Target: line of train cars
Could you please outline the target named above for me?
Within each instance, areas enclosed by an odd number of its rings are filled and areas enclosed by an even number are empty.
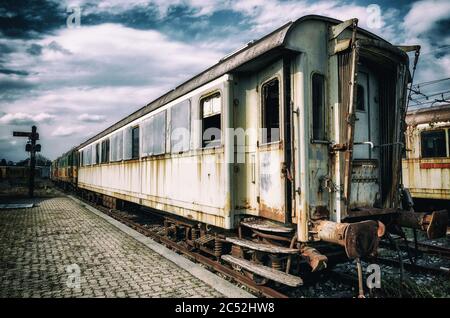
[[[399,232],[403,226],[425,230],[430,238],[446,235],[447,214],[440,211],[414,212],[402,204],[404,192],[401,186],[402,130],[405,113],[407,85],[410,81],[408,47],[398,47],[357,26],[357,19],[341,21],[319,16],[305,16],[280,28],[224,58],[208,69],[74,148],[54,162],[52,178],[57,182],[111,208],[131,203],[164,212],[167,217],[167,233],[202,251],[209,251],[219,259],[258,277],[296,287],[302,283],[296,264],[307,263],[312,271],[324,268],[330,260],[328,247],[335,247],[352,259],[359,259],[376,253],[379,240],[386,231]]]

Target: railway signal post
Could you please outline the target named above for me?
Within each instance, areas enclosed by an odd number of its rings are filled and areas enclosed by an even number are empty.
[[[24,132],[14,131],[12,136],[19,137],[28,137],[29,139],[26,145],[25,150],[30,153],[30,161],[29,184],[29,196],[33,198],[34,190],[34,180],[35,174],[36,156],[36,152],[40,152],[41,148],[41,144],[36,144],[36,141],[39,140],[39,135],[37,132],[37,127],[32,125],[32,132]]]

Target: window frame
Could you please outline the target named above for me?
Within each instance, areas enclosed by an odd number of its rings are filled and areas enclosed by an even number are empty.
[[[446,145],[450,142],[448,139],[448,131],[449,130],[444,127],[438,127],[434,129],[425,129],[421,131],[420,131],[419,135],[420,147],[420,158],[422,159],[443,158],[448,158],[449,156],[449,151],[450,145]],[[434,132],[438,132],[439,131],[443,131],[444,133],[444,143],[445,155],[443,156],[424,156],[423,153],[424,151],[423,134]]]
[[[282,140],[282,133],[283,135],[282,129],[283,121],[282,123],[283,100],[283,93],[282,80],[280,74],[275,74],[277,75],[271,76],[262,82],[259,87],[259,96],[260,106],[259,113],[260,111],[259,120],[259,125],[260,129],[259,136],[259,145],[268,145],[280,143]],[[263,117],[265,113],[264,103],[263,90],[264,86],[274,80],[278,80],[279,98],[279,109],[278,114],[279,132],[279,136],[278,140],[268,142],[264,142],[263,128],[264,130],[263,124],[264,122]],[[267,133],[266,136],[267,138]]]
[[[141,134],[140,129],[140,125],[136,125],[131,127],[131,134],[130,132],[131,140],[131,158],[126,160],[136,160],[140,158],[141,150],[140,152]],[[134,149],[135,151],[134,142],[134,135],[133,133],[136,129],[138,133],[137,150],[137,157],[134,156]]]
[[[110,141],[109,137],[104,139],[101,142],[101,164],[109,164],[110,162]],[[103,148],[103,144],[105,144],[105,148],[104,150]],[[105,149],[105,153],[104,152]]]
[[[223,119],[223,93],[221,89],[216,89],[200,96],[198,100],[199,111],[200,127],[200,149],[213,149],[222,147],[224,142],[223,125],[224,124]],[[203,140],[204,130],[203,104],[203,101],[206,99],[212,97],[217,94],[220,96],[220,113],[210,116],[204,118],[207,118],[219,115],[220,117],[220,139],[218,143],[213,145],[205,145]]]
[[[446,131],[446,140],[447,138],[446,142],[447,156],[448,157],[450,158],[450,127],[444,127],[444,128]]]
[[[92,164],[96,165],[101,163],[101,154],[100,156],[101,150],[100,152],[101,147],[100,142],[96,142],[95,145],[96,154],[95,163]]]
[[[328,139],[327,128],[326,130],[328,120],[327,119],[327,101],[327,82],[325,74],[321,72],[317,71],[312,71],[310,79],[310,98],[311,108],[310,106],[311,113],[311,117],[310,115],[311,120],[310,139],[311,143],[316,143],[320,144],[324,143],[328,143]],[[323,79],[322,84],[322,113],[323,117],[322,122],[323,126],[322,127],[323,138],[317,138],[314,134],[314,106],[313,81],[315,75],[319,75]]]
[[[124,160],[123,157],[124,148],[123,144],[124,132],[122,129],[118,129],[111,134],[109,138],[110,142],[110,161],[108,162],[113,163],[120,162]],[[120,149],[115,149],[116,156],[116,158],[120,152],[120,158],[122,159],[113,158],[112,147],[116,148],[117,144],[117,140],[122,140],[122,144],[121,142],[122,147],[121,151],[117,151]],[[118,138],[120,134],[121,138]]]
[[[168,137],[169,149],[166,149],[166,153],[170,153],[171,155],[176,154],[181,154],[187,152],[188,152],[192,149],[191,145],[192,135],[192,102],[191,98],[188,98],[176,104],[172,105],[169,109],[170,110],[166,115],[166,119],[170,119],[170,125],[167,125],[168,133]],[[189,103],[187,107],[189,112],[188,121],[189,138],[188,143],[188,148],[185,150],[180,151],[176,152],[173,152],[172,138],[173,128],[173,118],[172,113],[174,108],[177,107],[185,102]]]
[[[368,93],[363,85],[359,84],[357,84],[356,98],[355,111],[364,113],[367,112],[368,108],[368,105],[366,105],[366,100],[367,102],[368,98],[366,94],[368,94]],[[358,87],[361,87],[363,90],[364,101],[363,103],[364,109],[358,109]]]

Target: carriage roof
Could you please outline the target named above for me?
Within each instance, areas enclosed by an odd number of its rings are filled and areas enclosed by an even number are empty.
[[[287,49],[286,44],[289,32],[296,26],[307,21],[313,20],[320,21],[331,24],[340,24],[342,21],[322,16],[314,15],[306,15],[293,22],[291,21],[279,28],[256,41],[252,41],[242,48],[223,58],[216,64],[188,80],[124,118],[82,143],[76,148],[81,148],[105,136],[164,105],[182,96],[199,87],[232,71],[237,71],[253,60],[267,55],[269,52],[281,56],[281,52]],[[388,44],[390,44],[371,32],[358,28],[358,32],[364,34],[370,38]]]

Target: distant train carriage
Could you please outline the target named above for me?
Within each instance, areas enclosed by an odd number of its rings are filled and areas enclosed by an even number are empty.
[[[406,118],[406,122],[408,126],[406,132],[406,146],[408,150],[405,158],[402,163],[403,169],[403,182],[405,187],[408,188],[419,210],[427,207],[436,209],[445,208],[450,211],[450,104],[446,105],[436,106],[408,112]]]
[[[315,243],[321,241],[344,247],[347,257],[358,258],[374,253],[387,224],[398,224],[427,230],[430,237],[444,235],[443,214],[408,213],[401,210],[401,161],[406,89],[410,81],[408,47],[396,47],[377,36],[357,27],[357,19],[342,21],[317,16],[306,16],[284,26],[222,59],[218,63],[76,147],[79,154],[78,178],[73,179],[81,193],[103,197],[103,203],[112,208],[123,202],[131,202],[177,216],[192,226],[185,234],[188,243],[205,244],[211,239],[217,243],[212,253],[220,258],[224,241],[232,245],[231,254],[222,256],[225,261],[251,269],[251,264],[259,263],[259,276],[269,272],[270,279],[278,280],[273,271],[260,269],[262,265],[289,272],[293,254],[306,259],[314,270],[324,265],[327,260]],[[219,238],[209,235],[213,228],[224,230],[239,229],[239,237]],[[58,159],[58,166],[65,165],[64,156]],[[256,252],[251,259],[243,250]],[[66,176],[57,174],[60,181]]]
[[[74,148],[62,155],[52,162],[51,169],[51,179],[55,182],[61,185],[66,189],[74,189],[77,187],[78,167],[78,159],[79,155],[77,150],[78,149]]]

